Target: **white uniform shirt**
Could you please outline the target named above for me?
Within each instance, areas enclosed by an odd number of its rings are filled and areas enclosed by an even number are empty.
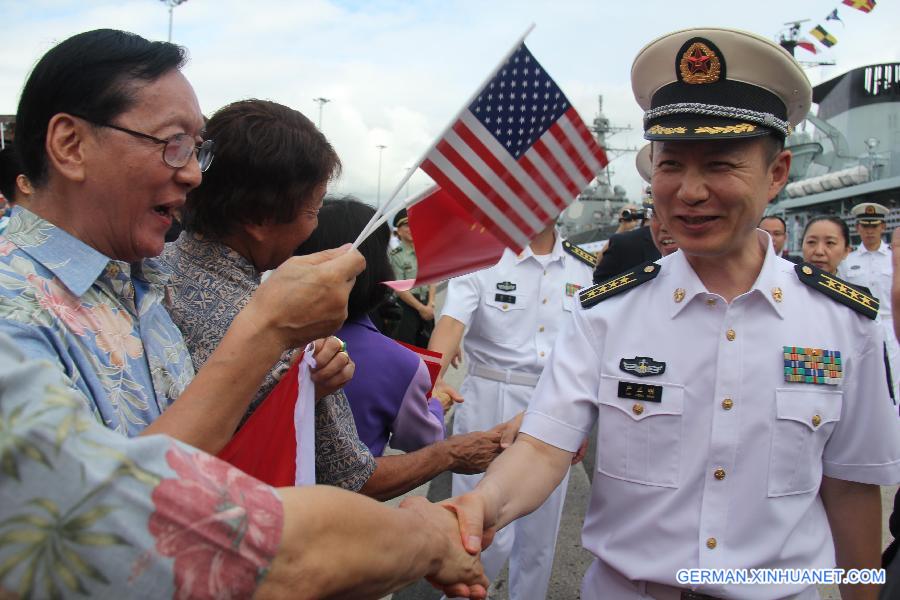
[[[466,325],[465,350],[470,363],[501,370],[508,370],[539,375],[547,361],[560,328],[577,303],[577,291],[592,284],[592,268],[565,252],[558,234],[546,267],[541,264],[528,246],[519,256],[507,248],[497,264],[490,268],[450,280],[443,315],[449,316]]]
[[[867,287],[880,302],[879,314],[883,320],[890,320],[892,314],[890,293],[892,281],[892,260],[890,246],[882,240],[880,247],[874,251],[870,251],[862,244],[855,250],[839,265],[838,272],[839,277],[853,284]]]
[[[521,431],[568,451],[576,451],[594,423],[598,423],[597,469],[582,537],[586,548],[630,580],[676,585],[675,572],[682,568],[784,568],[831,567],[834,563],[833,543],[818,489],[822,475],[865,483],[890,484],[900,481],[900,423],[888,396],[882,354],[882,333],[877,324],[800,282],[791,263],[775,256],[770,244],[764,265],[752,290],[729,303],[706,290],[681,251],[660,260],[661,270],[655,279],[576,313],[563,331],[536,389]],[[841,351],[844,375],[837,386],[785,382],[783,346]],[[798,593],[807,586],[700,586],[699,591],[725,598],[772,599]],[[662,386],[660,403],[620,397],[619,385],[624,382]],[[641,378],[620,369],[621,359],[632,362],[640,356],[665,364],[665,372]]]

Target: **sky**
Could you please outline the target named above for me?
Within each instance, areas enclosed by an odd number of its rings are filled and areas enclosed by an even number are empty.
[[[876,9],[868,15],[833,0],[713,0],[682,3],[666,0],[369,0],[190,0],[174,9],[172,41],[188,48],[190,60],[184,72],[196,90],[203,113],[210,115],[227,103],[246,98],[265,98],[293,107],[317,122],[320,108],[313,98],[329,98],[322,111],[322,128],[343,161],[343,174],[330,188],[331,193],[355,195],[371,203],[386,199],[532,22],[536,25],[525,42],[589,125],[598,112],[598,95],[603,95],[603,111],[615,126],[631,128],[608,139],[610,148],[639,148],[642,144],[641,113],[631,93],[630,70],[633,58],[646,43],[670,31],[697,26],[738,27],[775,40],[790,20],[811,19],[802,25],[804,32],[820,23],[839,40],[837,45],[814,56],[798,48],[798,59],[829,60],[837,64],[806,69],[813,85],[863,65],[900,61],[900,37],[895,33],[900,14],[897,0],[879,0]],[[104,26],[132,31],[150,39],[167,39],[170,13],[162,0],[0,0],[5,47],[0,54],[0,114],[14,114],[23,83],[34,63],[54,44],[76,33]],[[630,198],[639,198],[641,182],[634,166],[634,153],[623,153],[611,162],[613,184],[624,186]],[[418,170],[401,193],[416,194],[430,184],[428,177]],[[824,19],[836,7],[844,24]],[[379,191],[379,153],[382,159]]]

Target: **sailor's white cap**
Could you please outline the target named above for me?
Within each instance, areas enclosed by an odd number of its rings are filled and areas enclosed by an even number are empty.
[[[634,61],[631,74],[633,92],[644,113],[645,138],[652,140],[733,138],[773,134],[784,137],[807,116],[811,103],[812,88],[801,67],[789,53],[773,41],[744,31],[720,28],[698,28],[674,32],[659,38],[643,48]]]

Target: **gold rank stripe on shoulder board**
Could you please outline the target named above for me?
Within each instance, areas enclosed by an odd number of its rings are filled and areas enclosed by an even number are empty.
[[[808,263],[803,263],[795,266],[795,270],[801,282],[861,314],[873,320],[877,317],[879,306],[879,300],[871,295],[866,289],[854,286]]]
[[[597,259],[595,255],[572,243],[566,240],[563,240],[562,245],[565,251],[579,260],[592,268],[596,267],[597,263]]]
[[[587,309],[606,299],[651,280],[659,274],[661,267],[653,262],[648,262],[631,269],[625,273],[580,291],[579,299],[583,308]]]

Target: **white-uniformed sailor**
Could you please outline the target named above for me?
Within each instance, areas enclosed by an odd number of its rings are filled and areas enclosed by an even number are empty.
[[[591,284],[595,259],[593,255],[561,239],[551,224],[518,256],[508,248],[495,266],[450,281],[442,315],[431,338],[430,348],[443,352],[449,358],[458,346],[465,329],[465,349],[468,374],[460,390],[466,402],[457,405],[453,433],[458,434],[489,429],[525,410],[563,324],[578,304],[577,291]],[[498,575],[506,560],[510,560],[510,598],[517,600],[543,600],[546,596],[553,563],[556,538],[566,491],[567,472],[564,480],[538,510],[505,530],[481,557],[490,580]],[[482,475],[453,474],[452,493],[458,495],[473,490]]]
[[[538,505],[568,469],[568,462],[594,424],[598,425],[597,467],[582,540],[597,558],[585,576],[581,599],[738,598],[742,599],[819,598],[809,581],[780,585],[691,585],[675,578],[680,569],[798,569],[834,566],[836,548],[841,567],[880,567],[880,485],[900,482],[900,424],[887,392],[881,329],[874,320],[878,301],[809,265],[795,265],[775,255],[767,233],[755,228],[766,206],[787,181],[791,154],[782,150],[783,137],[807,114],[812,90],[802,70],[789,54],[767,39],[735,30],[695,29],[666,35],[643,48],[632,67],[633,90],[645,114],[645,136],[653,141],[652,191],[657,212],[681,250],[580,292],[581,307],[563,329],[539,383],[516,442],[495,460],[475,492],[452,500],[460,517],[463,539],[479,534],[483,526],[503,526]]]
[[[868,202],[857,204],[850,213],[857,218],[856,229],[861,238],[861,243],[839,266],[838,272],[839,276],[854,284],[866,287],[880,300],[879,318],[885,333],[886,347],[891,367],[894,390],[894,398],[899,400],[898,391],[900,384],[900,347],[893,332],[892,309],[890,299],[893,272],[890,246],[883,239],[886,227],[887,207],[877,203]]]

